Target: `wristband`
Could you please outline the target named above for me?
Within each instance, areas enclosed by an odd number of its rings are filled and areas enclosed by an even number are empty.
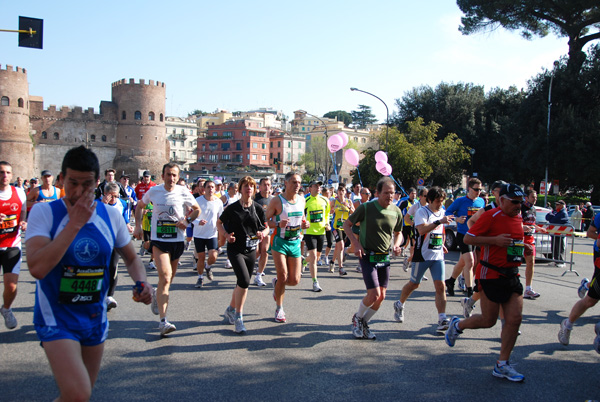
[[[436,226],[441,224],[441,221],[439,220],[437,220],[433,222]]]
[[[190,218],[189,216],[185,218],[186,222],[189,224],[190,224],[192,220],[191,217]]]

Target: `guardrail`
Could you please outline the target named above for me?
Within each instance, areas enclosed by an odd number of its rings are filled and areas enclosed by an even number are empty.
[[[579,273],[573,269],[573,255],[575,232],[573,225],[569,224],[560,225],[554,224],[539,224],[538,226],[544,228],[546,232],[538,232],[534,233],[536,248],[536,259],[544,261],[553,262],[557,264],[569,264],[569,269],[564,271],[561,276],[563,276],[568,273],[573,273],[579,276]],[[570,260],[560,259],[566,255],[570,256]],[[570,238],[570,251],[569,249],[567,238]]]

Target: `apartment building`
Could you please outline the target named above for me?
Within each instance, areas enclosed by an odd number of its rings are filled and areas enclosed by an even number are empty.
[[[182,171],[189,170],[190,166],[196,162],[197,156],[196,152],[198,132],[198,128],[195,119],[191,118],[170,117],[166,117],[165,122],[167,140],[170,146],[169,161],[174,162],[180,165]]]

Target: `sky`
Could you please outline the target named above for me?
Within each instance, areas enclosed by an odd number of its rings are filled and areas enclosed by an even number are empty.
[[[13,65],[27,69],[30,94],[44,97],[44,105],[93,107],[98,114],[100,101],[111,100],[111,83],[126,78],[161,81],[166,83],[166,115],[184,117],[195,109],[211,112],[220,109],[240,111],[269,107],[293,117],[293,111],[300,109],[319,116],[334,110],[355,111],[360,103],[370,106],[380,122],[385,122],[385,106],[374,97],[348,89],[354,87],[374,94],[387,103],[391,115],[396,110],[395,101],[413,88],[425,85],[434,87],[442,82],[482,84],[486,91],[496,87],[507,88],[512,85],[526,89],[528,79],[548,68],[568,51],[567,39],[550,36],[527,41],[517,33],[499,29],[492,32],[465,36],[458,31],[462,14],[454,0],[305,1],[301,2],[275,1],[116,1],[0,1],[0,29],[18,29],[18,16],[44,19],[44,50],[19,48],[17,33],[0,33],[0,66]]]

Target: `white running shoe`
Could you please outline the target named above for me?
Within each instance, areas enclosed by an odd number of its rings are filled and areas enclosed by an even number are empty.
[[[233,268],[231,263],[229,259],[226,259],[225,264],[225,268],[227,269],[231,269]]]
[[[242,318],[237,318],[235,321],[235,327],[234,332],[238,334],[244,334],[246,333],[246,329],[243,322]]]
[[[355,313],[352,318],[352,322],[351,329],[354,337],[358,339],[363,339],[364,335],[363,326],[363,321],[360,317],[359,319]]]
[[[282,308],[275,311],[275,321],[279,323],[285,323],[286,321],[285,313],[283,309]]]
[[[590,282],[588,278],[583,278],[581,281],[581,283],[578,289],[578,295],[581,299],[584,298],[589,288],[589,282]]]
[[[259,274],[257,275],[256,275],[254,280],[254,284],[260,287],[266,286],[266,284],[263,280],[262,277],[263,276]]]
[[[111,296],[107,296],[106,301],[107,307],[107,311],[109,311],[114,308],[117,308],[118,304],[116,300]]]
[[[322,290],[322,288],[320,286],[318,281],[314,281],[313,284],[312,289],[313,287],[313,292],[321,292]]]
[[[571,329],[568,329],[566,326],[567,319],[565,319],[560,323],[560,328],[558,334],[558,339],[561,344],[566,346],[569,345]]]
[[[165,336],[167,334],[172,332],[176,330],[176,326],[171,323],[165,320],[166,321],[161,321],[159,325],[159,328],[161,336]]]
[[[154,315],[159,315],[158,304],[157,305],[156,289],[153,289],[152,292],[152,300],[150,306],[151,310]]]
[[[465,318],[469,318],[471,315],[474,308],[475,304],[472,300],[472,299],[466,297],[461,299],[461,305],[463,309],[463,314]]]
[[[3,307],[0,308],[0,313],[3,317],[5,322],[5,326],[9,329],[13,329],[17,327],[18,323],[16,318],[13,313],[11,308],[7,309]]]
[[[157,269],[155,264],[154,261],[150,261],[148,265],[148,268],[152,270],[156,270]]]
[[[524,375],[518,373],[507,361],[507,364],[500,366],[496,363],[492,373],[496,377],[505,378],[511,381],[516,382],[520,382],[524,380]]]
[[[394,306],[394,320],[401,323],[404,322],[404,307],[405,306],[401,305],[400,300],[399,300],[394,303],[393,308]]]
[[[226,321],[230,324],[234,325],[236,320],[235,317],[235,309],[232,309],[228,306],[226,310],[225,309],[224,317]]]

